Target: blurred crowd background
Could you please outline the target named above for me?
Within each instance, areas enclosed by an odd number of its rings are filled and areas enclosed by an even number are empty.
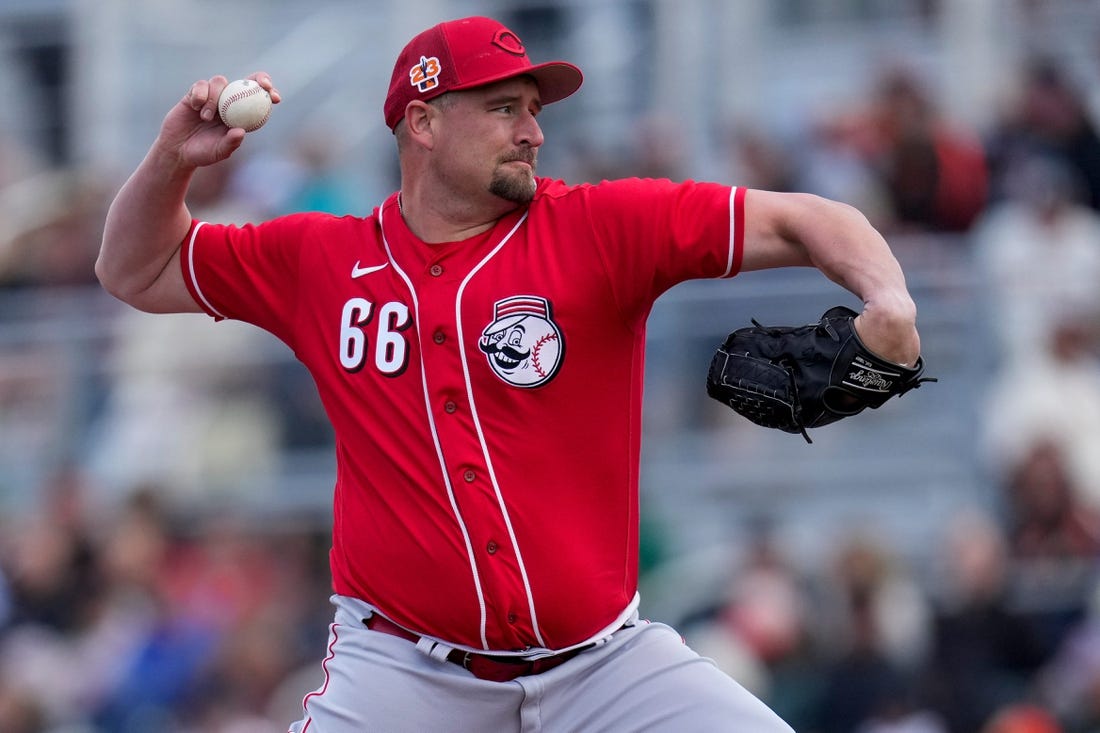
[[[269,71],[285,101],[230,163],[200,172],[188,202],[198,218],[241,223],[304,208],[365,215],[396,186],[396,156],[380,110],[393,60],[402,43],[429,23],[470,14],[495,15],[521,34],[535,59],[568,58],[586,70],[586,84],[573,99],[545,110],[540,173],[576,182],[628,175],[717,180],[763,189],[812,191],[856,205],[889,236],[918,302],[928,374],[941,380],[873,412],[813,433],[814,443],[757,428],[705,397],[702,382],[713,346],[750,317],[769,323],[805,323],[850,296],[811,270],[746,274],[729,283],[685,283],[662,298],[651,317],[643,465],[643,616],[675,624],[688,639],[805,733],[1093,733],[1100,728],[1100,7],[1096,0],[424,0],[0,0],[0,512],[0,731],[7,733],[246,733],[284,730],[317,683],[329,621],[328,528],[333,473],[331,436],[310,380],[286,348],[257,329],[198,316],[148,316],[128,310],[98,289],[92,268],[109,199],[151,143],[163,115],[196,78]]]

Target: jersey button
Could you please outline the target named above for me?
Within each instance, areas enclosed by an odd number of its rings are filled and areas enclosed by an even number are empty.
[[[432,276],[436,277],[440,276],[443,272],[443,268],[440,264],[435,264],[430,267],[429,271]]]
[[[518,618],[517,614],[513,613],[509,613],[507,616],[507,620],[508,622],[513,624],[517,622]]]
[[[486,549],[489,554],[495,554],[498,549],[498,544],[494,541],[489,541]]]
[[[443,344],[446,340],[446,336],[443,331],[439,330],[435,331],[432,338],[435,344]]]
[[[473,482],[476,478],[476,473],[472,470],[466,470],[463,475],[463,479],[468,483]]]
[[[456,402],[448,400],[444,405],[444,409],[448,414],[453,413],[457,411],[457,407]]]

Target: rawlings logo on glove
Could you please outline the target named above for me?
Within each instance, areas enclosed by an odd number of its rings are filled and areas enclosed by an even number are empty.
[[[725,404],[756,424],[802,435],[810,443],[807,428],[820,427],[861,412],[868,407],[877,408],[894,396],[899,396],[936,378],[923,377],[924,364],[921,358],[910,368],[880,358],[864,346],[852,324],[857,312],[843,306],[837,306],[826,311],[818,323],[794,327],[766,327],[753,320],[753,326],[739,329],[730,334],[713,357],[706,381],[708,395]]]

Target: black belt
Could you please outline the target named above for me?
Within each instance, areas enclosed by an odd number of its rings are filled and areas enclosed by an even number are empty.
[[[447,655],[446,660],[467,670],[480,679],[499,682],[510,681],[518,677],[539,674],[554,668],[571,659],[583,651],[592,648],[596,644],[590,644],[585,646],[569,650],[556,655],[533,659],[525,659],[517,657],[482,654],[455,649]],[[413,643],[418,643],[421,637],[376,613],[363,621],[368,629],[399,637]]]

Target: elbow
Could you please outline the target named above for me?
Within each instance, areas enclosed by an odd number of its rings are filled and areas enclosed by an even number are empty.
[[[117,299],[133,307],[144,310],[141,306],[141,295],[148,289],[148,285],[139,282],[133,277],[128,277],[117,268],[112,266],[109,259],[105,259],[102,254],[97,259],[94,266],[95,275],[101,287],[108,293]]]
[[[101,287],[112,296],[124,302],[128,302],[127,291],[121,279],[113,272],[101,253],[95,262],[94,269],[95,275]]]
[[[118,297],[118,292],[108,267],[105,262],[101,253],[94,263],[94,272],[97,280],[102,288],[113,296]]]

